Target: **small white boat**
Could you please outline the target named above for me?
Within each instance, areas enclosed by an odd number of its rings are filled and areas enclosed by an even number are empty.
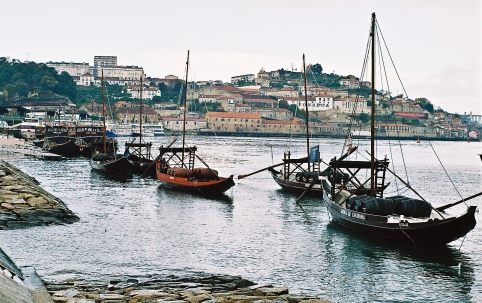
[[[26,118],[23,122],[16,124],[11,127],[10,126],[10,130],[13,134],[15,136],[22,139],[32,140],[36,139],[35,128],[40,125],[41,125],[39,120],[34,118]]]
[[[142,134],[143,137],[154,137],[154,133],[151,129],[147,129],[143,127]],[[134,132],[133,135],[135,137],[139,137],[139,132]]]
[[[134,136],[134,133],[137,128],[138,130],[138,126],[134,124],[117,124],[115,125],[114,125],[108,130],[112,132],[117,136],[120,137],[130,137]]]
[[[143,135],[144,137],[146,132],[150,132],[154,135],[152,136],[164,136],[164,128],[162,124],[160,123],[158,124],[144,124],[143,127]]]

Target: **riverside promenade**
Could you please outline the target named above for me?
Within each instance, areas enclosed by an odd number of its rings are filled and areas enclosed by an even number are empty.
[[[15,256],[10,257],[0,248],[0,302],[5,303],[145,303],[225,303],[240,302],[313,303],[329,302],[313,296],[290,294],[288,288],[275,286],[268,284],[257,284],[237,276],[221,275],[214,275],[206,273],[187,274],[183,276],[166,276],[158,275],[123,277],[108,281],[87,281],[74,279],[65,281],[43,281],[37,274],[33,267],[20,267],[15,264]],[[4,230],[12,230],[37,226],[48,229],[50,225],[66,225],[74,223],[81,219],[71,212],[63,201],[44,190],[36,179],[21,171],[4,160],[0,159],[0,233]],[[12,138],[0,137],[0,147],[21,146],[26,143],[22,140]],[[4,155],[11,158],[23,155],[16,153]]]

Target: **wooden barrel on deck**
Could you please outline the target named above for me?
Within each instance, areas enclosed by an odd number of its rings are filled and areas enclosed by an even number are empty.
[[[168,174],[180,177],[187,178],[194,177],[198,179],[217,179],[218,171],[214,170],[211,170],[207,168],[196,168],[192,169],[180,168],[171,168],[168,170]]]

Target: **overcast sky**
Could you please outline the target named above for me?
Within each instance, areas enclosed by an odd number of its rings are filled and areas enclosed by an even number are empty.
[[[60,61],[93,63],[94,55],[117,55],[119,65],[135,65],[143,67],[147,76],[162,77],[173,74],[183,78],[187,49],[191,51],[191,80],[217,80],[230,81],[231,76],[256,73],[262,68],[268,70],[302,68],[302,54],[305,53],[307,63],[321,63],[324,72],[360,76],[370,24],[371,13],[375,12],[389,50],[409,98],[426,97],[436,106],[451,112],[482,114],[482,75],[481,71],[482,9],[481,0],[394,0],[390,1],[328,0],[245,0],[241,1],[219,0],[168,0],[139,0],[135,1],[117,0],[92,0],[76,1],[54,0],[6,0],[2,2],[0,56],[7,56],[23,61],[27,59],[35,62]],[[388,80],[392,93],[403,93],[401,86],[394,80]]]

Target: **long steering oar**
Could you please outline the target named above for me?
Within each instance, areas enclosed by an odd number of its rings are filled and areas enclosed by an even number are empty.
[[[467,201],[474,198],[482,195],[482,192],[481,192],[479,193],[478,193],[469,197],[463,199],[456,202],[452,203],[436,208],[439,211],[444,211],[446,209],[459,204]]]
[[[273,165],[259,170],[252,173],[247,174],[243,175],[238,175],[238,179],[242,179],[244,178],[258,173],[269,169],[272,168],[280,166],[284,164],[285,163],[278,163],[280,164]]]
[[[312,188],[315,184],[315,182],[312,183],[311,182],[308,188],[307,188],[295,202],[297,203],[295,204],[299,204],[300,201],[307,192],[312,189]]]

